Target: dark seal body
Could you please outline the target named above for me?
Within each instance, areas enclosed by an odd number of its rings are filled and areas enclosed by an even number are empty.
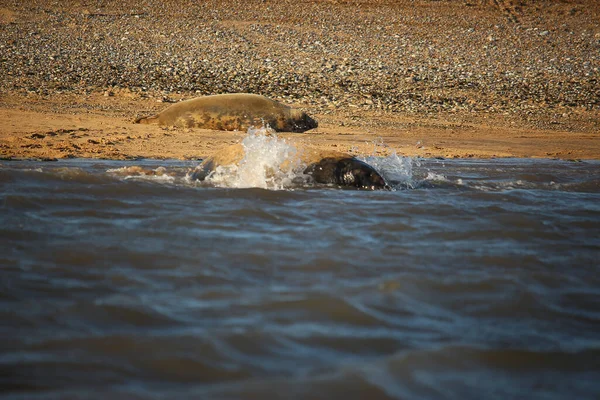
[[[312,176],[316,183],[331,184],[336,184],[345,187],[351,187],[361,189],[373,190],[380,189],[390,189],[390,187],[380,173],[367,163],[357,159],[348,155],[343,155],[338,157],[326,157],[315,163],[311,164],[305,169],[304,173]]]
[[[317,127],[317,122],[305,113],[301,111],[263,96],[252,94],[238,93],[240,94],[224,94],[200,97],[171,105],[157,115],[138,119],[135,123],[150,124],[157,124],[165,126],[194,127],[208,129],[232,131],[246,131],[250,126],[259,127],[266,125],[279,132],[303,132]]]

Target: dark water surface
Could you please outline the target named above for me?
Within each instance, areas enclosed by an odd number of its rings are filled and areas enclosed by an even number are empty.
[[[137,162],[146,169],[161,166],[172,176],[139,176],[121,168],[132,163],[91,160],[70,160],[53,163],[0,162],[0,396],[4,398],[177,399],[196,398],[235,399],[442,399],[600,399],[600,163],[510,159],[506,160],[414,160],[410,172],[393,192],[369,192],[302,186],[291,190],[233,189],[202,186],[188,182],[184,176],[193,163],[158,161]]]

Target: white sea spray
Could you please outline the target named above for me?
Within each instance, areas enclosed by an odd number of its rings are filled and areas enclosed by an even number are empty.
[[[427,175],[424,179],[424,180],[429,181],[443,182],[447,182],[448,181],[447,177],[442,174],[436,173],[428,170]]]
[[[241,141],[244,151],[244,156],[238,165],[218,166],[205,180],[216,186],[238,188],[248,188],[252,187],[276,190],[288,189],[294,185],[298,178],[302,176],[303,165],[302,165],[296,148],[284,139],[278,138],[273,130],[267,127],[256,128],[249,128],[247,136]]]

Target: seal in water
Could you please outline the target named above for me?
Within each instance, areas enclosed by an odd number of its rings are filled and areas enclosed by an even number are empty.
[[[233,131],[234,130],[245,131],[252,126],[260,127],[267,124],[275,131],[305,132],[318,126],[317,122],[306,113],[260,95],[241,93],[236,94],[225,94],[206,96],[179,102],[168,107],[157,115],[139,118],[134,122],[144,124],[157,124],[165,126],[194,127],[209,129]]]
[[[343,155],[336,157],[326,157],[315,163],[311,164],[305,169],[304,173],[312,176],[316,183],[331,184],[337,184],[341,186],[372,190],[381,189],[390,189],[384,178],[370,165],[362,161],[348,155]]]
[[[303,164],[307,166],[304,170],[304,174],[310,175],[316,183],[327,184],[336,184],[343,187],[373,190],[392,189],[378,171],[372,166],[346,153],[334,151],[328,151],[295,144],[299,151],[298,156]],[[234,144],[219,151],[202,162],[190,175],[191,180],[203,180],[219,166],[236,165],[244,158],[244,147],[240,144]],[[279,168],[291,168],[291,162],[281,164]]]

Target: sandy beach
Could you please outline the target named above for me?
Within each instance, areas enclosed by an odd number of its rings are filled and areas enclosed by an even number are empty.
[[[360,155],[396,153],[424,157],[534,157],[572,159],[600,159],[600,15],[595,1],[305,1],[213,1],[127,1],[112,3],[93,1],[66,1],[41,5],[31,1],[3,1],[0,5],[0,157],[46,159],[81,157],[120,159],[159,158],[197,159],[207,157],[223,146],[239,141],[246,133],[139,125],[133,123],[136,117],[153,114],[178,101],[208,94],[244,92],[261,94],[306,111],[318,120],[319,128],[303,133],[279,133],[280,138]]]

